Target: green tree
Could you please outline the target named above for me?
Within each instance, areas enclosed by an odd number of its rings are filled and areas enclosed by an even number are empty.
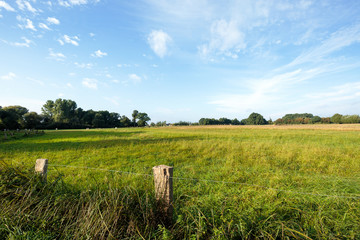
[[[4,128],[9,129],[14,129],[23,128],[24,126],[24,115],[28,112],[27,108],[20,106],[16,105],[14,106],[10,106],[2,108],[1,117],[1,121]]]
[[[267,122],[263,117],[261,114],[253,112],[249,116],[246,120],[246,124],[249,125],[263,125],[267,124]]]
[[[132,117],[133,126],[135,127],[136,125],[136,121],[138,118],[138,114],[140,113],[136,110],[133,110]]]
[[[24,123],[25,128],[27,128],[31,129],[35,128],[41,124],[42,116],[39,115],[35,112],[29,112],[25,114],[24,115]]]
[[[120,118],[120,126],[123,127],[130,127],[132,124],[131,120],[127,117],[124,115]]]
[[[314,116],[314,117],[310,119],[310,123],[316,124],[314,123],[320,123],[321,121],[321,117],[317,116]]]
[[[139,119],[137,123],[137,124],[139,127],[143,127],[147,125],[147,122],[151,120],[151,119],[148,115],[147,113],[138,113],[137,116],[138,120]]]
[[[330,120],[332,123],[336,123],[341,124],[342,122],[342,117],[344,117],[340,114],[337,113],[333,115],[330,119]]]

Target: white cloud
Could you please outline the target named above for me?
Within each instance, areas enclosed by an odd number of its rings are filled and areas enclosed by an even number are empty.
[[[342,68],[337,68],[331,65],[328,66],[323,66],[315,68],[303,69],[298,69],[291,71],[280,73],[276,73],[272,76],[265,78],[251,79],[246,82],[242,82],[241,91],[245,91],[248,93],[236,94],[231,93],[229,94],[221,94],[213,98],[209,103],[210,104],[217,106],[219,111],[235,113],[250,113],[254,111],[261,112],[265,112],[272,108],[274,112],[276,108],[281,107],[290,103],[290,101],[282,101],[283,98],[290,99],[291,97],[291,91],[288,91],[300,85],[299,84],[308,80],[313,79],[322,74],[331,74],[338,71],[342,71]]]
[[[58,0],[59,5],[62,6],[66,7],[70,7],[78,5],[82,5],[92,3],[96,3],[100,1],[101,0]]]
[[[15,9],[10,6],[9,4],[4,1],[0,1],[0,8],[4,8],[5,10],[15,12]]]
[[[43,23],[39,23],[39,27],[46,30],[51,30],[47,25]]]
[[[125,67],[131,67],[131,64],[119,64],[116,66],[120,68]]]
[[[129,74],[128,76],[129,78],[134,84],[141,83],[142,79],[141,77],[135,74]]]
[[[74,88],[73,87],[71,83],[67,83],[66,86],[70,88]]]
[[[0,18],[3,18],[3,15],[0,14]]]
[[[59,61],[65,61],[63,60],[67,57],[65,55],[61,53],[57,53],[53,52],[53,51],[50,47],[49,52],[49,58]]]
[[[171,37],[168,34],[161,30],[153,30],[148,36],[147,41],[148,39],[148,44],[149,44],[151,48],[155,53],[157,55],[161,58],[168,54],[168,46],[172,41]]]
[[[102,52],[101,50],[99,50],[95,51],[92,55],[91,53],[91,56],[99,58],[101,58],[108,55],[106,52]]]
[[[24,27],[28,29],[30,29],[34,31],[36,31],[36,29],[33,24],[33,23],[30,19],[26,19],[26,25]]]
[[[24,37],[21,38],[25,41],[21,43],[17,42],[12,43],[12,45],[19,47],[30,47],[30,45],[32,42],[32,41]]]
[[[36,9],[32,7],[32,6],[28,1],[22,0],[16,0],[16,2],[18,6],[19,9],[23,11],[26,10],[27,10],[33,13],[36,13],[37,11]]]
[[[74,63],[77,67],[82,68],[91,69],[94,65],[95,64],[89,63],[80,63],[76,62]]]
[[[211,33],[209,42],[198,47],[200,53],[203,57],[207,57],[213,53],[219,54],[223,54],[236,59],[239,52],[246,47],[245,40],[244,41],[245,36],[239,29],[238,23],[233,20],[228,22],[228,21],[222,19],[214,22],[212,24],[210,32]]]
[[[23,24],[19,24],[18,26],[22,29],[29,29],[35,31],[37,31],[33,24],[33,23],[30,19],[22,18],[22,17],[18,15],[17,17],[16,17],[18,21],[23,22]]]
[[[96,35],[93,33],[89,33],[90,38],[91,37],[94,37]]]
[[[349,46],[354,43],[360,42],[360,24],[356,24],[351,26],[343,28],[331,34],[329,38],[324,41],[316,47],[307,51],[300,55],[291,62],[287,67],[299,65],[304,63],[313,62],[318,62],[322,60],[327,56],[345,47]]]
[[[5,40],[1,40],[5,43],[16,47],[30,47],[30,44],[33,43],[33,42],[25,37],[20,38],[24,40],[24,42],[9,42]]]
[[[75,46],[79,46],[78,40],[79,41],[80,41],[79,37],[75,36],[71,37],[67,35],[65,35],[60,39],[58,40],[61,45],[64,45],[66,43],[71,44]]]
[[[97,85],[98,81],[95,79],[88,78],[84,78],[82,82],[83,85],[88,88],[93,89],[97,89],[98,86]]]
[[[48,17],[47,20],[48,23],[51,24],[59,25],[60,23],[61,22],[57,19],[53,17]]]
[[[8,80],[13,80],[16,76],[17,75],[11,72],[10,72],[6,75],[4,75],[0,77],[0,79],[10,81]]]

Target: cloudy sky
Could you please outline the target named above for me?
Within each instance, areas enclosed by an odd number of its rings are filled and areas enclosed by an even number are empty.
[[[61,98],[74,100],[82,109],[107,110],[130,116],[133,109],[148,113],[153,121],[196,121],[203,117],[246,118],[251,112],[258,112],[268,119],[275,119],[287,113],[299,113],[308,112],[322,116],[330,116],[335,113],[348,114],[360,114],[360,1],[356,0],[237,0],[212,1],[202,0],[141,0],[137,1],[115,0],[0,0],[0,106],[20,105],[39,113],[46,100]]]

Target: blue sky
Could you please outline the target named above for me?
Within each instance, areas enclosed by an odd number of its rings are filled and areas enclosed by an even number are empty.
[[[39,113],[46,100],[61,98],[74,100],[82,109],[107,110],[130,116],[133,109],[148,113],[153,121],[197,121],[202,117],[246,118],[251,112],[258,112],[266,118],[275,120],[287,113],[300,113],[307,112],[322,116],[331,116],[335,113],[360,115],[360,1],[310,0],[289,1],[281,0],[241,0],[237,1],[175,0],[170,1],[162,0],[125,1],[115,0],[0,0],[0,106],[20,105]]]

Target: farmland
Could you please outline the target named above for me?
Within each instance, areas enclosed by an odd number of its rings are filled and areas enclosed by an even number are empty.
[[[360,238],[360,125],[340,125],[268,126],[233,126],[138,128],[46,131],[44,135],[0,142],[0,157],[3,166],[25,169],[32,169],[37,158],[49,158],[48,183],[55,182],[61,175],[61,181],[80,193],[95,189],[104,192],[111,192],[112,188],[121,191],[135,191],[139,196],[138,203],[151,204],[153,197],[153,188],[152,167],[161,164],[174,166],[174,223],[170,226],[143,222],[144,226],[138,226],[138,231],[117,233],[123,237],[127,234],[134,238],[194,238],[202,239],[215,238],[219,239],[240,238],[248,239],[259,238],[296,238],[300,239],[317,238]],[[4,219],[15,215],[9,211],[8,215],[0,215],[0,229],[12,224],[12,219],[5,223]],[[111,234],[103,235],[102,238],[115,238],[116,230],[107,229]],[[13,236],[24,234],[24,229],[16,233],[12,231]],[[12,206],[7,200],[2,200],[1,204]],[[12,230],[2,230],[4,235]],[[132,224],[128,219],[128,228]],[[90,237],[97,238],[95,233]],[[69,230],[69,234],[75,233]]]

